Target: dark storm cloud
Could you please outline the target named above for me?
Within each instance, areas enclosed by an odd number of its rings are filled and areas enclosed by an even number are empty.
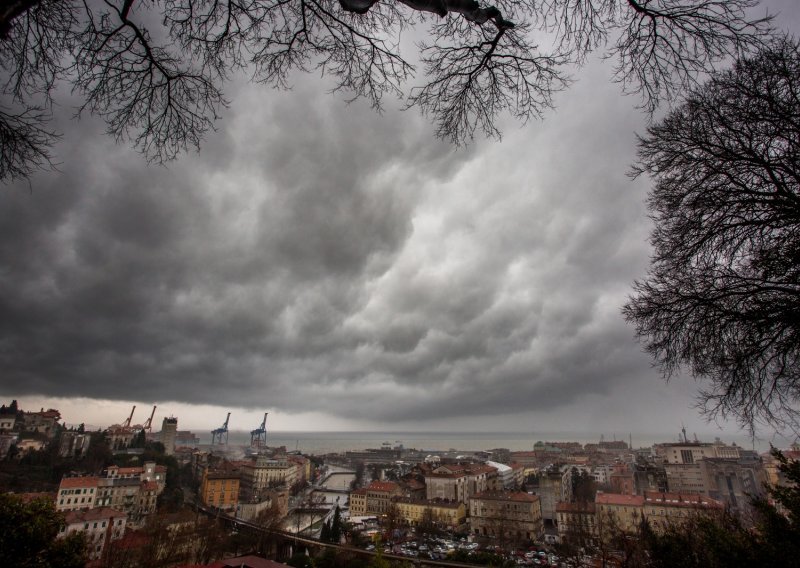
[[[268,95],[254,87],[241,88],[232,110],[201,152],[166,167],[146,167],[140,157],[93,134],[98,125],[89,120],[74,127],[65,140],[63,173],[37,175],[31,189],[11,187],[3,195],[0,300],[4,386],[15,393],[126,399],[147,399],[276,408],[288,413],[317,410],[370,420],[408,420],[558,407],[588,392],[602,393],[642,369],[630,337],[617,312],[623,280],[614,259],[630,234],[619,229],[631,206],[608,209],[608,200],[631,200],[620,166],[592,160],[575,168],[575,136],[583,127],[581,119],[514,133],[501,145],[484,144],[457,151],[433,140],[420,117],[397,112],[378,117],[365,108],[315,94],[319,86],[304,79],[293,93]]]
[[[618,312],[633,279],[644,275],[649,254],[644,206],[647,179],[632,181],[624,175],[634,157],[634,132],[644,129],[644,119],[607,79],[610,68],[597,64],[581,72],[579,83],[558,99],[559,111],[523,129],[509,120],[502,143],[479,141],[464,150],[435,141],[421,116],[390,108],[380,117],[359,102],[347,106],[313,77],[298,77],[293,92],[276,93],[254,86],[233,85],[227,95],[234,103],[200,151],[165,167],[148,167],[140,156],[102,136],[98,121],[66,122],[71,110],[63,108],[66,137],[58,149],[61,173],[43,173],[0,192],[0,360],[3,394],[165,401],[272,409],[288,413],[321,411],[348,418],[409,423],[480,416],[505,416],[534,410],[553,414],[590,398],[595,401],[616,397],[642,382],[658,380]]]

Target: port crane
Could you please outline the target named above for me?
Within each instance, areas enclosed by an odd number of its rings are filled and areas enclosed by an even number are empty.
[[[264,413],[264,418],[259,428],[250,432],[251,438],[250,446],[254,448],[260,448],[266,446],[266,422],[268,413]]]
[[[130,415],[128,417],[122,425],[123,428],[130,428],[132,419],[136,406],[137,405],[133,405]]]
[[[150,416],[147,420],[142,427],[142,429],[147,431],[148,433],[152,432],[152,420],[154,416],[157,407],[158,406],[154,405]]]
[[[231,414],[232,413],[228,412],[225,422],[221,427],[216,429],[212,431],[212,445],[216,443],[221,444],[227,445],[228,441],[228,429],[229,419]],[[223,440],[223,435],[224,437],[224,443]]]

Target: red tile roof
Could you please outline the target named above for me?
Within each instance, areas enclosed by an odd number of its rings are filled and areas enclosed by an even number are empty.
[[[586,503],[557,502],[556,507],[556,512],[577,513],[586,513],[591,514],[595,513],[595,503],[590,502]]]
[[[367,489],[370,491],[395,492],[399,490],[398,484],[391,482],[372,481]]]
[[[65,477],[61,479],[60,489],[75,488],[81,488],[98,487],[98,477],[90,476],[82,476],[80,477]]]
[[[487,500],[526,502],[534,502],[539,501],[539,496],[518,491],[514,492],[492,491],[487,491],[473,496],[473,498]]]
[[[652,492],[647,491],[644,495],[646,504],[663,506],[686,507],[724,508],[723,503],[714,499],[697,494],[682,494],[674,493]]]
[[[645,500],[643,496],[637,495],[629,495],[610,493],[604,493],[598,492],[595,499],[596,504],[601,504],[623,506],[636,506],[640,507],[644,505]]]

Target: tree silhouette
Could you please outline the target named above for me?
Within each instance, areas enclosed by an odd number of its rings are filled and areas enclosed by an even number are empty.
[[[635,293],[623,310],[667,378],[683,368],[707,382],[701,394],[704,410],[711,415],[733,416],[750,427],[762,419],[773,424],[797,425],[797,404],[800,393],[800,48],[795,40],[784,38],[754,57],[740,60],[733,70],[716,74],[706,85],[689,94],[687,101],[641,139],[636,175],[646,173],[656,181],[648,202],[655,224],[651,239],[655,249],[648,278],[635,284]]]
[[[437,135],[459,144],[470,141],[478,129],[490,136],[500,136],[496,120],[505,111],[525,122],[551,106],[553,94],[568,84],[564,64],[585,61],[588,54],[598,49],[616,60],[615,78],[627,92],[640,94],[643,106],[652,112],[662,100],[671,100],[722,59],[754,49],[769,32],[769,18],[749,19],[747,13],[759,0],[551,0],[540,2],[497,0],[492,4],[470,0],[169,0],[153,3],[136,0],[9,0],[0,11],[0,62],[6,73],[0,111],[0,179],[22,178],[53,160],[50,147],[58,134],[48,126],[52,91],[65,81],[83,98],[79,110],[104,117],[113,138],[132,142],[150,161],[163,162],[200,143],[227,103],[221,88],[232,73],[247,67],[254,81],[276,88],[287,88],[290,72],[317,70],[333,78],[334,88],[349,97],[364,97],[378,110],[387,94],[404,97],[406,82],[416,76],[415,64],[400,50],[400,33],[411,28],[424,28],[428,39],[417,44],[424,79],[405,96],[408,107],[417,107],[435,122]],[[536,32],[549,32],[556,40],[552,54],[538,49],[532,34]]]

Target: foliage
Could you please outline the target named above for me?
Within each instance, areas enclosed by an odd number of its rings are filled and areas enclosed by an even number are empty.
[[[471,140],[477,130],[498,137],[497,115],[505,112],[524,122],[539,116],[552,105],[553,95],[569,83],[564,65],[583,62],[596,50],[616,60],[615,77],[625,92],[638,94],[648,111],[677,96],[719,61],[757,47],[769,31],[769,19],[749,19],[747,13],[759,0],[553,0],[542,2],[497,0],[492,4],[469,0],[247,0],[239,3],[205,0],[168,0],[157,3],[129,0],[70,2],[59,0],[13,0],[0,14],[0,63],[6,72],[0,105],[0,179],[23,178],[51,161],[50,145],[59,135],[47,126],[54,90],[65,81],[81,99],[79,110],[103,117],[113,138],[132,142],[148,159],[161,162],[199,144],[227,104],[222,88],[229,76],[246,68],[254,80],[274,88],[288,88],[291,72],[317,70],[333,79],[333,90],[368,100],[375,109],[382,109],[385,95],[405,96],[407,82],[416,81],[404,101],[433,119],[438,135],[459,144]],[[416,44],[424,77],[417,81],[414,62],[400,50],[402,32],[418,28],[428,39]],[[538,31],[555,36],[555,50],[546,53],[533,42]]]
[[[751,428],[760,421],[791,427],[798,425],[797,403],[800,398],[800,48],[795,40],[782,37],[753,57],[740,59],[732,70],[715,74],[704,86],[691,92],[684,103],[647,131],[639,146],[639,162],[634,169],[635,175],[647,174],[656,181],[647,202],[655,224],[651,239],[655,249],[647,279],[635,283],[635,294],[622,309],[667,379],[684,368],[707,383],[701,395],[703,409],[711,416],[733,416]]]
[[[787,460],[779,451],[773,450],[773,456],[780,463],[779,469],[784,478],[784,484],[767,488],[770,499],[753,499],[752,503],[756,513],[752,527],[727,509],[714,514],[698,513],[678,523],[660,525],[657,532],[645,517],[632,533],[612,523],[605,525],[603,533],[606,537],[590,550],[597,556],[618,566],[664,568],[678,566],[689,568],[737,568],[741,566],[767,566],[778,568],[796,566],[800,553],[800,462]]]
[[[143,530],[127,534],[124,539],[112,542],[106,558],[107,568],[158,568],[180,564],[207,564],[221,557],[230,545],[229,535],[222,525],[215,519],[195,516],[189,513],[181,515],[165,515],[160,513],[148,516],[147,522]]]
[[[510,567],[515,566],[514,562],[506,559],[501,555],[486,551],[470,552],[462,549],[458,549],[448,556],[448,561],[486,566],[505,567]]]
[[[288,560],[287,564],[295,568],[313,568],[314,564],[311,558],[304,553],[301,552],[297,552]]]
[[[19,568],[25,568],[57,566],[61,568],[83,567],[86,561],[86,543],[83,533],[74,533],[57,539],[61,529],[65,524],[63,515],[57,512],[52,501],[44,498],[36,499],[29,502],[10,494],[0,494],[0,566],[13,566]]]

